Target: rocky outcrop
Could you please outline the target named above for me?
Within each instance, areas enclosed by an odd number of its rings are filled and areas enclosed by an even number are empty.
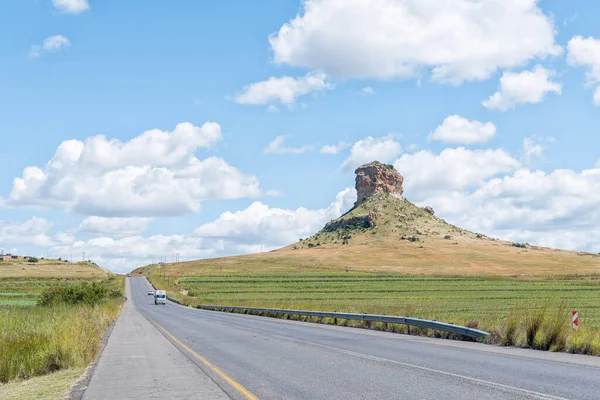
[[[435,213],[434,209],[430,206],[427,206],[423,208],[425,211],[432,215],[436,214]]]
[[[355,170],[356,178],[356,183],[357,199],[355,206],[377,193],[384,192],[398,198],[402,198],[403,188],[402,186],[404,179],[401,174],[390,164],[383,164],[377,161],[374,161],[370,163],[362,165]]]

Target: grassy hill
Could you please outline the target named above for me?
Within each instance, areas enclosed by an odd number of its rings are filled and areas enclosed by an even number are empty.
[[[600,273],[600,254],[560,250],[498,240],[454,226],[416,206],[405,199],[399,199],[385,193],[379,193],[360,204],[341,217],[330,222],[319,232],[313,236],[272,252],[230,257],[201,260],[168,265],[169,271],[174,274],[244,273],[307,271],[347,271],[438,275],[485,276],[528,276],[589,274]],[[156,267],[150,266],[135,271],[141,273]]]
[[[41,259],[36,262],[30,262],[22,259],[20,260],[13,260],[5,262],[0,261],[0,278],[15,277],[33,277],[60,278],[105,278],[112,274],[108,271],[90,262],[78,262],[72,263],[65,260],[51,259]]]
[[[82,262],[72,263],[61,260],[51,259],[41,259],[34,263],[23,260],[12,260],[8,262],[0,262],[0,305],[34,305],[37,301],[39,295],[46,287],[60,285],[62,286],[80,282],[102,281],[116,275],[98,266],[88,262]]]
[[[407,315],[474,326],[494,332],[492,342],[600,355],[600,313],[596,304],[600,291],[600,255],[596,254],[552,249],[498,240],[454,226],[403,199],[379,192],[339,218],[332,221],[314,235],[272,252],[169,264],[151,265],[134,270],[134,274],[147,275],[158,288],[166,289],[169,296],[189,305],[205,304],[234,305]],[[582,328],[576,333],[570,332],[570,310],[578,310]],[[531,341],[529,321],[541,321]]]

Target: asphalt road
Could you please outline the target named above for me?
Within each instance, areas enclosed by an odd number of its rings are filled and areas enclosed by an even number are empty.
[[[83,400],[97,400],[112,399],[116,400],[139,399],[191,399],[220,400],[229,399],[228,395],[208,376],[199,369],[146,319],[140,314],[129,299],[125,304],[88,384],[83,394]],[[127,292],[131,293],[130,282],[127,282]]]
[[[131,296],[137,309],[145,317],[233,399],[371,399],[375,398],[406,399],[600,399],[600,358],[576,355],[541,352],[532,350],[503,348],[488,345],[418,337],[366,330],[193,309],[170,303],[164,306],[154,304],[151,296],[146,296],[150,284],[143,278],[131,278]]]

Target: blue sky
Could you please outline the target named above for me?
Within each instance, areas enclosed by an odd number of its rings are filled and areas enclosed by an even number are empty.
[[[372,159],[393,163],[406,178],[405,197],[419,205],[432,204],[438,216],[463,227],[503,238],[573,249],[600,251],[596,240],[600,178],[597,128],[600,124],[600,88],[594,100],[600,77],[600,5],[582,1],[488,0],[479,5],[470,0],[403,2],[397,0],[223,1],[188,1],[0,0],[0,66],[0,133],[0,249],[47,256],[85,253],[108,268],[121,271],[179,252],[186,259],[244,253],[274,248],[308,235],[349,208],[353,201],[353,168]],[[44,181],[27,180],[24,190],[12,181],[34,166]],[[71,141],[62,153],[73,165],[50,163],[62,142]],[[135,138],[150,130],[162,130],[145,143]],[[320,152],[325,145],[338,146],[334,155]],[[156,135],[164,139],[162,151],[156,148]]]

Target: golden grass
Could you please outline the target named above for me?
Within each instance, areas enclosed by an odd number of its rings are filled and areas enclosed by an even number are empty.
[[[108,271],[89,263],[80,262],[73,263],[55,260],[41,260],[36,263],[29,263],[24,261],[8,262],[0,262],[0,278],[94,278],[103,279],[113,274]]]
[[[273,252],[169,264],[168,269],[173,275],[188,274],[236,273],[256,273],[337,271],[395,273],[428,275],[493,276],[561,276],[579,274],[584,275],[600,273],[600,256],[596,255],[534,247],[524,249],[513,247],[508,243],[500,241],[483,240],[479,242],[465,242],[455,246],[452,241],[431,239],[421,243],[400,242],[383,245],[357,245],[353,246],[331,245],[323,245],[317,248],[292,250],[287,248]]]
[[[60,400],[64,398],[65,393],[71,386],[84,372],[84,368],[74,368],[22,381],[11,382],[6,384],[0,384],[0,398],[6,400],[27,400],[31,399],[42,400]]]
[[[600,254],[560,250],[526,245],[526,248],[516,247],[508,242],[494,239],[456,227],[426,212],[406,200],[400,200],[385,194],[380,194],[371,198],[335,221],[347,221],[370,214],[375,215],[375,226],[367,228],[353,227],[328,231],[327,227],[315,235],[273,252],[169,264],[171,274],[255,273],[339,271],[344,270],[362,272],[396,273],[432,275],[483,276],[557,276],[600,273]],[[418,242],[408,241],[407,237],[418,237]],[[348,244],[343,244],[345,237],[349,237]],[[147,272],[153,267],[142,269]]]

